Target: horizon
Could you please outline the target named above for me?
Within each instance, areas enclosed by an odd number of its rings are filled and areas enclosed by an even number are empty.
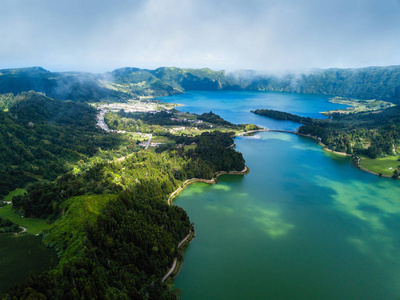
[[[189,69],[195,70],[208,69],[212,71],[219,72],[233,73],[244,72],[254,72],[258,75],[264,75],[277,76],[295,74],[304,74],[311,73],[319,71],[334,70],[358,70],[374,68],[391,68],[400,67],[400,64],[396,65],[371,65],[359,67],[340,67],[320,68],[316,68],[300,71],[301,70],[295,71],[288,70],[280,71],[269,71],[265,70],[245,69],[228,70],[222,69],[218,69],[207,67],[201,67],[197,68],[189,67],[165,66],[161,66],[153,68],[144,68],[133,66],[128,66],[107,70],[103,72],[80,71],[76,70],[54,70],[38,65],[27,66],[17,67],[12,67],[0,68],[0,71],[11,70],[31,69],[40,68],[46,71],[53,73],[78,73],[101,74],[110,73],[117,70],[129,68],[142,70],[153,71],[164,68]]]

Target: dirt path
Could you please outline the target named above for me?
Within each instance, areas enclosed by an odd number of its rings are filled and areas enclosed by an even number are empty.
[[[177,263],[177,257],[175,257],[174,261],[171,267],[168,271],[164,276],[162,279],[162,283],[163,282],[172,274],[176,267]],[[188,235],[183,239],[179,242],[178,247],[179,249],[183,243],[187,241],[187,240],[190,236],[192,232],[190,231]]]
[[[20,232],[16,232],[13,234],[17,235],[25,233],[27,230],[27,228],[22,226],[18,226],[23,230]]]
[[[162,279],[162,283],[169,277],[174,270],[176,266],[177,262],[177,258],[175,258],[172,266],[165,276]]]
[[[191,234],[191,230],[188,235],[181,241],[180,242],[178,245],[178,248],[180,248],[182,244],[186,241],[187,241],[187,240],[190,236]]]

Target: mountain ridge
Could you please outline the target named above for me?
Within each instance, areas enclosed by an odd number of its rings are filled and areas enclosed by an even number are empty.
[[[130,67],[121,68],[101,74],[96,74],[80,72],[51,72],[39,67],[0,70],[0,93],[19,93],[31,90],[44,93],[51,98],[81,102],[116,101],[124,101],[128,99],[137,99],[141,97],[155,97],[172,95],[192,90],[231,90],[274,91],[300,93],[320,94],[361,99],[376,99],[389,101],[395,103],[400,103],[400,66],[371,66],[373,67],[343,69],[335,68],[314,70],[308,73],[288,73],[284,75],[264,74],[252,70],[229,72],[223,70],[215,71],[208,68],[197,69],[170,67],[161,67],[153,70]]]

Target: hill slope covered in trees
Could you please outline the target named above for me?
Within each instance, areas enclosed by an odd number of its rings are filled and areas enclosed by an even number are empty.
[[[134,68],[123,68],[102,74],[94,74],[78,72],[61,73],[50,72],[39,67],[29,68],[0,70],[0,93],[17,93],[33,90],[44,93],[52,98],[85,102],[91,102],[105,100],[121,100],[143,96],[166,96],[190,90],[241,90],[264,91],[280,91],[296,93],[306,93],[332,95],[362,99],[379,99],[400,103],[400,66],[389,66],[387,67],[372,67],[356,69],[335,69],[317,70],[307,73],[290,73],[283,75],[265,74],[253,71],[239,71],[235,72],[215,71],[208,69],[187,69],[171,67],[163,67],[153,70]]]

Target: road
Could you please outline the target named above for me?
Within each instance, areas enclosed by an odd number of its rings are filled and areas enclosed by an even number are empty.
[[[149,139],[146,146],[145,145],[145,150],[148,149],[148,148],[150,145],[151,140],[152,136],[152,134],[150,134]]]

